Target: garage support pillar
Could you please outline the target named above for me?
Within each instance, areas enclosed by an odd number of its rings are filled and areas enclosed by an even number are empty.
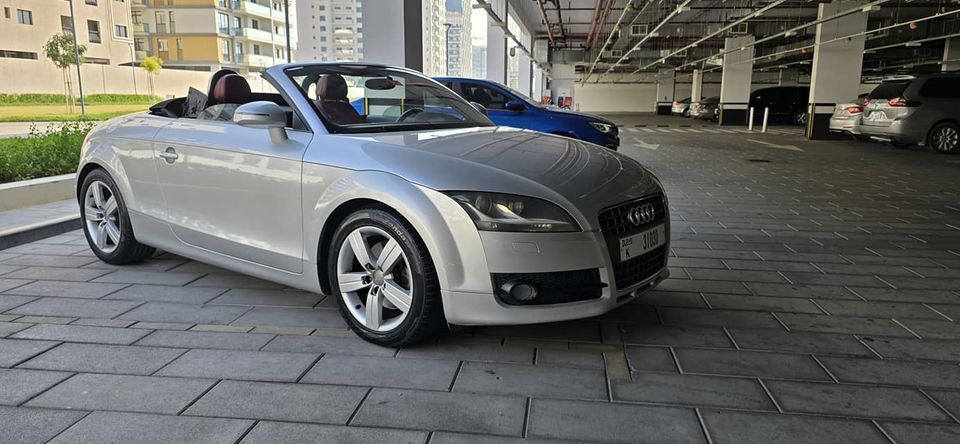
[[[859,12],[817,25],[811,77],[807,127],[806,134],[809,139],[827,139],[841,136],[829,133],[829,120],[837,103],[855,99],[860,87],[865,40],[865,36],[852,37],[832,42],[830,41],[850,35],[860,33],[866,30],[868,13]],[[860,0],[834,0],[833,2],[820,4],[818,17],[822,18],[834,15],[841,11],[855,8],[864,3]]]
[[[699,101],[703,98],[702,95],[702,71],[698,69],[694,69],[692,74],[691,85],[691,104]]]
[[[519,53],[519,49],[517,56],[519,59],[519,82],[518,84],[520,92],[530,97],[532,96],[532,60],[525,54]]]
[[[723,55],[720,100],[720,115],[719,122],[720,126],[737,125],[747,125],[749,101],[751,91],[754,49],[752,45],[754,41],[754,36],[741,36],[743,37],[725,38],[724,57]]]
[[[497,25],[495,21],[488,16],[487,45],[487,79],[493,81],[506,85],[508,51],[507,46],[507,38],[504,29]],[[501,18],[507,15],[498,13]]]
[[[399,1],[382,2],[375,7],[368,8],[363,11],[364,26],[368,29],[376,29],[377,32],[365,33],[363,45],[363,61],[367,62],[402,66],[419,71],[423,71],[423,9],[422,0],[403,0]]]
[[[657,81],[657,92],[656,115],[670,115],[672,105],[674,100],[675,84],[675,70],[671,69],[662,69],[658,72]]]
[[[946,40],[945,43],[944,53],[942,65],[942,72],[960,70],[960,37],[954,37]]]

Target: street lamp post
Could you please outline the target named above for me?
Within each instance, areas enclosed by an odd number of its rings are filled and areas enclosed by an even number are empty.
[[[80,105],[81,109],[81,115],[85,115],[85,105],[82,81],[82,77],[80,67],[81,63],[77,38],[77,32],[78,30],[74,10],[73,0],[69,0],[69,3],[73,34],[74,52],[77,70]]]
[[[286,53],[287,63],[291,63],[292,59],[291,40],[290,11],[289,10],[289,0],[284,0],[285,8],[284,6],[285,16],[285,23],[286,45]]]

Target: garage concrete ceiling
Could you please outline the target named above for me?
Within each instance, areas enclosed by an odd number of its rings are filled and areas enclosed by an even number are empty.
[[[802,72],[809,70],[814,50],[815,25],[782,35],[786,31],[817,20],[819,1],[812,0],[519,0],[511,3],[527,23],[534,24],[535,36],[551,41],[553,63],[573,63],[582,74],[591,73],[591,81],[600,81],[609,74],[641,73],[666,68],[688,71],[694,69],[718,69],[718,57],[726,37],[749,34],[763,41],[755,46],[755,67],[760,70],[796,67]],[[960,0],[923,1],[917,0],[864,0],[863,4],[877,4],[877,8],[870,11],[867,31],[884,29],[867,35],[864,76],[878,76],[907,71],[938,70],[943,53],[944,36],[960,34]],[[738,26],[726,28],[741,20]]]

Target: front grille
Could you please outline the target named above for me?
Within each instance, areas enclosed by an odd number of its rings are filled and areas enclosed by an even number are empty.
[[[619,243],[621,238],[639,233],[666,222],[667,214],[662,194],[639,199],[612,207],[601,211],[599,215],[599,224],[610,254],[617,288],[623,290],[652,276],[666,265],[667,252],[666,245],[629,260],[621,262],[619,254]],[[654,221],[638,226],[633,224],[628,218],[629,210],[643,203],[649,203],[653,205],[655,213]]]
[[[538,305],[574,302],[600,298],[602,294],[602,288],[606,285],[602,283],[598,269],[541,273],[496,273],[492,275],[494,291],[500,301],[510,305]],[[537,297],[529,301],[516,301],[502,290],[503,285],[511,281],[517,281],[534,285],[537,289]]]

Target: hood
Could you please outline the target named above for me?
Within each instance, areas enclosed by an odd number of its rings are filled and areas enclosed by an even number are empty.
[[[572,212],[578,212],[589,225],[593,224],[600,209],[660,191],[658,181],[636,161],[611,150],[570,138],[505,127],[483,127],[464,129],[409,132],[367,136],[361,148],[368,159],[377,162],[376,168],[391,172],[412,182],[438,190],[487,191],[532,196],[555,202]]]

